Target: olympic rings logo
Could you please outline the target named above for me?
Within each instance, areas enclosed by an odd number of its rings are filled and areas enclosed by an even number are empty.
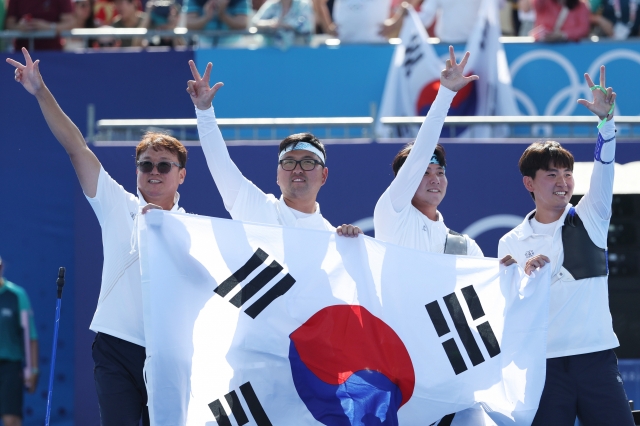
[[[549,100],[541,114],[533,100],[520,88],[513,88],[516,99],[524,109],[523,114],[528,115],[545,115],[549,116],[560,115],[572,115],[577,105],[573,100],[580,98],[589,99],[589,91],[582,79],[571,62],[564,56],[554,51],[547,49],[537,49],[519,56],[510,66],[510,71],[512,82],[521,69],[532,62],[538,60],[548,60],[560,66],[565,72],[569,79],[569,85],[556,93]],[[598,75],[600,65],[606,64],[616,60],[630,60],[640,65],[640,53],[629,49],[615,49],[599,56],[592,62],[587,71],[591,76]],[[621,115],[618,104],[616,104],[615,115]]]

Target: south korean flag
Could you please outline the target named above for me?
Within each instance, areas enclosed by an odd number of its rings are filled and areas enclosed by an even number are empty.
[[[151,420],[154,425],[372,425],[457,424],[468,407],[482,407],[477,412],[500,425],[529,424],[534,416],[544,382],[549,275],[544,269],[535,277],[526,277],[517,266],[501,267],[496,259],[432,254],[380,242],[369,237],[345,238],[329,232],[255,224],[152,210],[139,220],[139,238],[147,361],[145,367]]]

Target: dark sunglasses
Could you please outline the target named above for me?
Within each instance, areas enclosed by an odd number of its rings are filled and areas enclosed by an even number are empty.
[[[168,174],[171,170],[172,166],[177,166],[175,167],[181,168],[180,164],[173,162],[162,161],[157,163],[154,163],[150,161],[137,161],[137,167],[140,172],[145,173],[151,173],[155,167],[160,174]]]

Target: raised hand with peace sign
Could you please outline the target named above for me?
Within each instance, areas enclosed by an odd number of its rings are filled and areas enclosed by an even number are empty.
[[[6,59],[7,62],[15,67],[15,75],[14,79],[18,82],[22,84],[25,89],[32,95],[37,95],[38,91],[44,87],[44,83],[39,70],[39,60],[33,61],[27,49],[23,47],[22,50],[25,60],[25,64],[24,65],[19,62],[9,58]]]
[[[26,48],[21,48],[25,60],[24,64],[7,57],[6,62],[15,67],[14,79],[21,84],[30,94],[34,95],[38,102],[46,122],[54,135],[69,155],[84,193],[91,198],[95,197],[101,165],[98,159],[88,147],[83,136],[77,127],[62,110],[45,84],[39,70],[39,60],[33,61]]]
[[[586,72],[584,75],[587,83],[593,94],[593,100],[591,103],[583,98],[576,101],[587,108],[595,114],[602,120],[611,120],[613,117],[613,108],[616,98],[616,94],[611,87],[606,88],[606,78],[605,67],[604,65],[600,67],[600,83],[597,87],[593,82],[590,76]]]
[[[479,79],[478,75],[464,76],[464,68],[466,67],[470,54],[469,52],[466,52],[461,62],[457,63],[454,52],[453,46],[449,46],[449,53],[450,57],[446,62],[446,67],[441,73],[441,80],[440,78],[441,85],[451,90],[456,92],[458,91],[471,82]]]
[[[211,108],[213,98],[217,92],[223,85],[223,83],[219,82],[212,87],[209,86],[209,82],[212,68],[212,63],[210,62],[207,64],[204,75],[201,77],[194,62],[190,59],[189,64],[194,80],[189,80],[187,83],[187,91],[197,109],[204,110]]]

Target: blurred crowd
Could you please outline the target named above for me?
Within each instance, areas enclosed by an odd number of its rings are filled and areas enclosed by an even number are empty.
[[[264,43],[287,45],[295,43],[308,43],[313,35],[324,34],[326,38],[338,38],[341,43],[381,43],[398,36],[409,6],[414,6],[431,36],[440,38],[444,43],[464,43],[469,35],[482,0],[155,0],[0,0],[0,30],[47,31],[52,32],[52,38],[35,39],[35,50],[72,50],[83,47],[115,47],[180,46],[209,47],[214,45],[241,46],[248,37],[262,37]],[[589,37],[608,38],[620,40],[638,36],[637,8],[639,0],[496,0],[500,6],[503,35],[529,36],[540,42],[561,42],[576,41]],[[87,40],[83,38],[61,38],[60,33],[79,28],[106,28],[162,30],[186,29],[176,35],[167,33],[152,37],[122,38],[104,35]],[[12,43],[6,43],[4,49],[27,47],[28,39],[15,39]],[[181,37],[187,31],[201,31],[198,37]]]

